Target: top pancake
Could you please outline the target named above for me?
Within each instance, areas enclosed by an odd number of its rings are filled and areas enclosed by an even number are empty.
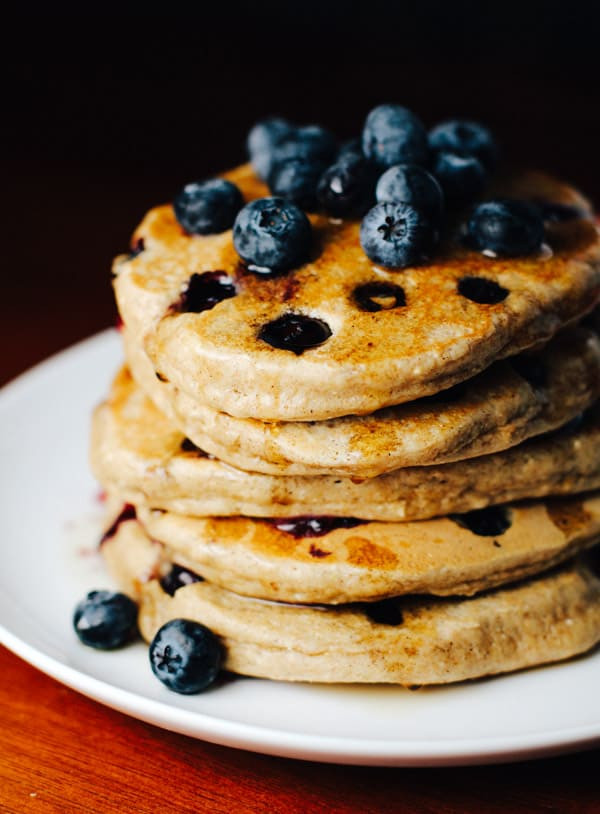
[[[236,417],[291,421],[320,420],[351,414],[363,414],[440,391],[479,372],[495,360],[552,337],[559,328],[593,308],[600,294],[600,242],[594,222],[587,216],[548,226],[547,239],[552,255],[512,259],[490,258],[450,241],[440,248],[429,265],[396,271],[378,268],[368,259],[359,244],[359,222],[310,215],[314,233],[312,260],[280,277],[264,278],[247,270],[233,248],[231,231],[209,236],[189,236],[179,227],[170,205],[150,210],[133,236],[145,246],[139,255],[115,264],[115,290],[120,313],[128,329],[144,347],[157,373],[195,400]],[[265,324],[289,312],[320,318],[333,332],[326,342],[299,355],[272,347],[257,336]],[[201,313],[181,313],[176,309],[192,275],[223,270],[234,280],[238,294]],[[493,194],[576,205],[589,214],[589,208],[575,191],[544,176],[530,173],[508,182]],[[407,306],[373,312],[360,309],[353,298],[356,286],[381,280],[403,287]],[[510,292],[504,301],[493,305],[476,303],[457,293],[458,281],[468,275],[495,281]],[[269,194],[257,180],[248,165],[226,175],[241,188],[246,200]]]

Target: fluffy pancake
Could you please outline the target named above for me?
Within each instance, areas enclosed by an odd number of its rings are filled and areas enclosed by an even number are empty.
[[[223,639],[226,668],[237,673],[280,680],[332,682],[384,682],[411,685],[446,683],[510,671],[567,658],[590,649],[600,640],[600,581],[584,562],[572,563],[540,577],[469,599],[438,600],[422,597],[407,597],[369,606],[351,605],[338,608],[294,606],[246,598],[203,581],[182,585],[170,596],[157,580],[161,547],[150,542],[136,521],[121,524],[116,534],[103,545],[106,557],[121,584],[136,595],[140,602],[139,626],[148,642],[162,624],[176,617],[201,621]]]
[[[197,571],[212,582],[240,594],[279,601],[339,603],[374,600],[402,594],[420,592],[441,595],[467,595],[533,574],[563,561],[600,538],[600,494],[594,493],[576,498],[555,498],[521,504],[489,508],[445,518],[401,523],[362,522],[348,518],[301,518],[270,521],[250,518],[198,518],[137,506],[137,517],[151,538],[163,543],[174,560]]]
[[[359,222],[310,215],[314,233],[313,258],[301,267],[275,278],[254,274],[243,266],[233,247],[231,231],[209,236],[190,236],[183,233],[169,204],[149,211],[133,237],[144,250],[131,259],[120,258],[114,266],[117,303],[124,323],[152,360],[155,371],[198,402],[235,416],[288,421],[322,420],[343,415],[367,413],[434,393],[475,375],[498,358],[512,355],[547,338],[592,308],[600,295],[600,240],[591,216],[549,226],[547,239],[552,254],[516,259],[491,258],[465,249],[456,238],[443,245],[429,265],[396,272],[375,267],[359,246]],[[332,333],[326,342],[299,355],[275,348],[258,337],[263,326],[287,313],[307,315],[325,321]],[[236,287],[237,294],[200,313],[181,312],[182,296],[193,274],[224,271]],[[588,208],[575,191],[544,176],[530,174],[506,183],[502,193]],[[407,305],[366,311],[355,299],[358,286],[381,281],[402,286]],[[510,293],[501,303],[483,305],[458,293],[458,281],[466,277],[481,277],[499,284]],[[246,165],[228,174],[228,178],[238,184],[246,200],[268,194]]]
[[[126,502],[197,516],[244,515],[254,517],[313,515],[353,516],[380,521],[404,521],[472,510],[483,506],[552,494],[572,494],[600,487],[600,407],[593,408],[581,423],[564,431],[534,439],[504,452],[451,464],[403,469],[363,481],[346,477],[324,476],[274,476],[245,472],[197,451],[134,383],[125,367],[116,377],[108,400],[96,409],[92,423],[91,462],[95,476],[108,491],[119,494]]]
[[[125,353],[133,376],[150,397],[195,444],[218,458],[242,469],[269,474],[302,475],[326,474],[371,477],[403,467],[438,464],[496,452],[564,424],[600,397],[600,342],[595,331],[581,326],[565,330],[540,351],[497,363],[471,380],[445,393],[366,416],[351,416],[320,422],[264,422],[259,420],[235,418],[199,404],[173,385],[158,380],[146,355],[132,340],[129,332],[124,332]]]

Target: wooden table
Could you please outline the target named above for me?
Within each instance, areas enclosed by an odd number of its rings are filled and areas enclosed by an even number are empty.
[[[0,648],[0,807],[2,812],[222,812],[405,812],[590,812],[600,810],[597,772],[600,750],[515,765],[444,769],[390,769],[332,766],[264,756],[207,744],[154,728],[99,705],[56,683],[5,650]],[[146,153],[140,163],[95,153],[72,160],[59,156],[14,155],[3,197],[9,204],[2,218],[10,239],[0,302],[1,383],[8,380],[40,359],[114,322],[115,314],[107,275],[111,257],[126,248],[132,227],[149,205],[169,197],[187,176],[207,174],[223,164],[239,134],[225,134],[221,153],[200,156],[193,168],[189,152],[172,168],[166,161],[152,165]],[[544,163],[555,153],[574,179],[590,193],[600,193],[600,175],[597,164],[589,174],[585,165],[595,139],[584,126],[593,116],[576,92],[563,98],[582,113],[583,148],[567,155],[559,150],[566,132],[545,130]],[[527,103],[532,89],[517,87],[516,115],[532,146],[534,126],[551,121],[550,103],[531,112]],[[132,104],[139,115],[152,96],[137,85],[134,98],[125,87],[119,100],[111,99],[117,121]],[[79,91],[71,88],[72,102]]]
[[[50,812],[59,814],[124,812],[174,814],[209,812],[228,814],[305,814],[311,812],[377,814],[408,812],[417,814],[483,812],[554,812],[580,814],[599,811],[597,768],[600,750],[527,763],[467,768],[429,769],[392,769],[328,765],[264,756],[207,744],[158,729],[96,704],[48,678],[5,650],[0,648],[0,812]]]

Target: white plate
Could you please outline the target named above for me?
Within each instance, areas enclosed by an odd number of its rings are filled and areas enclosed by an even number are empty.
[[[141,643],[117,652],[103,653],[81,646],[71,628],[71,614],[76,601],[91,589],[111,585],[96,550],[101,510],[97,487],[87,466],[87,439],[91,409],[101,399],[121,358],[117,332],[108,331],[84,342],[42,364],[0,392],[0,606],[0,638],[5,645],[32,664],[67,685],[107,705],[159,726],[212,742],[271,754],[332,762],[387,765],[451,765],[518,759],[588,746],[600,737],[600,652],[564,664],[452,687],[416,691],[380,686],[370,688],[299,685],[239,678],[191,698],[168,692],[150,673],[146,649]]]

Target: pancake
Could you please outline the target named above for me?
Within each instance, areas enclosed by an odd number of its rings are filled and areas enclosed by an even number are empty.
[[[539,352],[523,354],[513,359],[496,363],[473,379],[438,395],[366,416],[352,416],[320,422],[270,422],[235,418],[199,404],[173,385],[158,380],[144,351],[132,342],[130,332],[124,331],[125,354],[134,378],[159,407],[197,446],[237,468],[268,474],[299,475],[331,474],[363,478],[371,477],[403,467],[439,464],[497,452],[538,434],[557,428],[591,405],[600,395],[600,340],[593,330],[579,326],[563,331]]]
[[[359,243],[359,222],[311,215],[314,237],[312,260],[280,277],[255,274],[242,264],[233,246],[231,231],[209,236],[187,236],[176,222],[171,204],[150,210],[134,234],[134,242],[144,250],[114,263],[115,290],[119,311],[127,328],[147,353],[157,373],[199,403],[240,418],[291,421],[323,420],[350,414],[364,414],[441,391],[480,372],[495,361],[550,338],[558,329],[592,309],[600,294],[600,240],[588,206],[573,189],[539,174],[522,174],[493,193],[579,206],[585,215],[546,228],[550,255],[511,259],[491,258],[463,247],[457,238],[447,240],[428,265],[396,271],[378,268],[367,258]],[[332,333],[325,342],[300,354],[275,348],[259,337],[266,326],[287,314],[304,315],[324,321]],[[200,313],[186,312],[184,294],[193,275],[219,271],[229,277],[237,293]],[[503,301],[485,305],[459,292],[459,282],[468,276],[493,281],[509,293]],[[401,286],[406,305],[386,303],[376,312],[359,297],[360,287],[375,282]],[[246,200],[268,194],[247,164],[226,175],[239,186]]]
[[[225,518],[199,518],[136,506],[137,517],[150,537],[164,544],[173,560],[202,574],[209,581],[243,595],[280,601],[335,604],[358,601],[370,601],[408,593],[426,593],[440,595],[468,595],[539,572],[561,562],[600,538],[600,493],[578,497],[558,498],[487,508],[450,517],[402,523],[369,522],[350,518],[282,518],[270,521],[243,517]]]
[[[139,627],[148,642],[165,622],[175,618],[191,619],[207,626],[221,638],[225,654],[224,667],[236,673],[287,681],[390,683],[406,685],[441,684],[496,674],[569,658],[592,648],[600,639],[600,581],[582,560],[534,579],[468,599],[437,600],[425,597],[406,597],[372,605],[349,605],[338,608],[294,606],[242,597],[204,581],[182,584],[170,597],[159,582],[160,547],[150,542],[136,520],[121,524],[116,534],[102,547],[111,567],[116,564],[116,578],[140,600]],[[153,558],[159,570],[149,574],[147,562]]]
[[[476,509],[489,505],[548,495],[571,494],[600,488],[600,406],[594,406],[582,420],[564,430],[529,441],[504,452],[446,465],[402,469],[363,481],[351,478],[321,475],[281,477],[245,472],[206,455],[187,440],[135,384],[125,367],[116,376],[108,400],[97,408],[92,421],[91,448],[92,471],[106,490],[119,494],[123,501],[193,516],[235,516],[268,517],[307,515],[350,516],[383,521],[407,521]]]

